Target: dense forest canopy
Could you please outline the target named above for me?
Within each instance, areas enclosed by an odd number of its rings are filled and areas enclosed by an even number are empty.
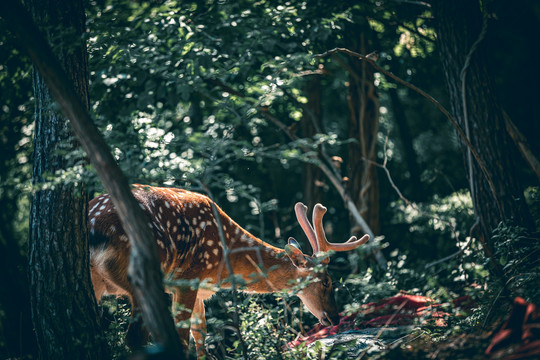
[[[442,305],[467,296],[472,302],[467,312],[448,306],[447,328],[420,327],[419,334],[428,344],[493,329],[507,314],[516,295],[538,305],[539,201],[540,111],[535,105],[539,93],[540,72],[532,53],[540,35],[540,4],[530,0],[516,4],[495,0],[485,2],[403,1],[149,1],[101,0],[80,2],[85,14],[78,30],[47,18],[77,16],[69,6],[54,16],[47,7],[55,1],[24,1],[64,67],[72,66],[67,59],[79,50],[88,55],[75,82],[79,88],[87,82],[88,111],[129,182],[182,188],[209,194],[229,216],[258,238],[282,248],[293,235],[305,249],[309,247],[292,209],[299,200],[311,207],[320,202],[328,208],[324,226],[330,242],[343,242],[352,235],[374,234],[369,244],[349,253],[334,253],[328,269],[335,283],[337,304],[348,314],[358,312],[363,304],[402,293],[425,296]],[[45,113],[59,111],[57,104],[40,101],[38,73],[6,20],[8,5],[0,14],[0,270],[0,357],[37,357],[33,330],[28,278],[32,279],[34,246],[29,238],[32,203],[42,191],[73,193],[70,204],[105,192],[94,166],[72,136],[51,140],[53,156],[62,160],[62,168],[37,175],[34,160],[42,154],[34,121]],[[240,297],[232,312],[240,312],[240,319],[231,320],[231,293],[225,292],[207,301],[208,347],[214,356],[302,358],[307,350],[285,355],[274,352],[315,323],[315,318],[303,317],[303,325],[292,320],[302,316],[302,304],[286,296]],[[127,323],[125,303],[111,300],[100,308],[102,313],[117,312],[102,322],[107,329],[105,337],[115,356],[126,352],[122,337]],[[74,258],[89,254],[84,234],[74,244],[82,244]],[[462,358],[475,357],[488,347],[485,341],[481,349]],[[57,255],[73,254],[60,243]],[[232,323],[241,331],[232,331],[222,325]],[[290,306],[282,314],[282,297]],[[270,326],[260,326],[262,317]]]

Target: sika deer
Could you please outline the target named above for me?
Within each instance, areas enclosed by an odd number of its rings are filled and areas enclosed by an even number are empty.
[[[258,239],[242,228],[230,218],[206,196],[180,189],[134,185],[133,194],[149,218],[148,225],[153,231],[159,249],[162,271],[172,279],[208,279],[213,285],[229,276],[223,257],[224,250],[218,229],[218,223],[222,228],[226,245],[230,252],[229,259],[233,273],[242,276],[246,281],[247,291],[264,293],[290,289],[292,280],[311,276],[312,280],[298,295],[311,313],[317,317],[323,325],[338,324],[339,319],[330,278],[326,271],[318,272],[314,271],[315,264],[321,261],[327,263],[329,258],[322,253],[329,250],[340,251],[351,250],[367,242],[370,236],[364,235],[359,241],[353,236],[344,244],[334,244],[327,242],[321,221],[326,209],[320,203],[315,206],[313,214],[314,230],[306,217],[307,207],[299,202],[295,207],[297,218],[313,249],[313,256],[307,256],[296,247],[294,239],[290,238],[284,249],[277,248]],[[138,305],[131,289],[127,274],[130,244],[108,195],[104,194],[92,200],[89,206],[89,216],[91,271],[93,286],[98,302],[104,293],[129,296],[132,306],[132,315],[135,319],[128,328],[125,343],[133,349],[146,343],[148,335],[137,316]],[[195,341],[198,357],[204,355],[205,313],[203,301],[213,295],[213,290],[177,287],[167,289],[172,293],[174,303],[184,305],[188,311],[180,311],[175,318],[176,322],[198,317],[199,322],[192,322],[191,333]],[[250,274],[257,273],[261,269],[270,269],[266,279],[254,282]],[[186,349],[189,342],[189,329],[179,328],[178,333]],[[213,215],[215,209],[219,215],[219,222]]]

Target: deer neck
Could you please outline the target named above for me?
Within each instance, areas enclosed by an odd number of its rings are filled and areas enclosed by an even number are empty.
[[[284,250],[273,246],[257,238],[242,228],[231,220],[231,225],[234,229],[235,236],[231,236],[226,242],[230,252],[229,259],[234,274],[242,276],[246,283],[247,292],[266,293],[280,291],[290,287],[289,281],[303,276],[300,270],[294,266]]]

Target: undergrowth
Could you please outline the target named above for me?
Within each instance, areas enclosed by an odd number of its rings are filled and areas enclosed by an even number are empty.
[[[540,296],[539,263],[540,243],[538,234],[508,223],[498,225],[491,240],[495,250],[495,257],[505,274],[496,276],[490,269],[490,261],[485,256],[480,244],[467,236],[472,222],[469,202],[460,194],[451,199],[437,199],[434,204],[423,205],[423,211],[417,211],[397,203],[407,215],[395,220],[397,228],[401,228],[400,222],[405,220],[413,237],[438,238],[445,242],[458,241],[447,247],[445,253],[428,254],[427,258],[419,258],[420,249],[403,246],[390,246],[390,237],[382,245],[389,267],[383,272],[354,264],[348,267],[358,269],[356,274],[343,273],[341,263],[368,256],[360,251],[354,256],[346,258],[336,255],[338,266],[329,268],[333,280],[337,302],[345,315],[361,312],[364,304],[399,294],[421,295],[430,298],[439,310],[448,314],[444,319],[446,326],[436,326],[431,322],[418,321],[413,331],[383,352],[366,352],[361,355],[363,359],[415,359],[428,358],[437,352],[441,358],[449,358],[453,347],[458,359],[479,358],[488,344],[488,335],[509,313],[513,298],[517,296],[538,304]],[[292,294],[233,295],[232,291],[221,291],[206,302],[207,333],[206,344],[208,352],[217,359],[315,359],[346,358],[346,351],[350,344],[329,349],[316,342],[291,349],[288,344],[315,326],[318,320],[305,310],[301,302]],[[125,301],[108,298],[103,306],[108,339],[117,359],[127,354],[123,339],[129,319],[128,306]],[[528,198],[532,210],[540,208],[538,189],[531,189]],[[443,261],[436,261],[449,254],[454,254]],[[426,250],[436,245],[426,243]],[[464,225],[455,220],[461,217]],[[436,214],[436,218],[424,214]]]

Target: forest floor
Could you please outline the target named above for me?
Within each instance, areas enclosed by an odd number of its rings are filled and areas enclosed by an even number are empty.
[[[540,309],[520,298],[516,298],[512,307],[507,314],[492,322],[492,329],[477,330],[471,333],[452,333],[453,314],[444,311],[441,304],[435,304],[427,297],[402,294],[364,305],[361,312],[343,317],[338,325],[326,327],[317,325],[303,337],[291,342],[291,346],[306,344],[308,347],[323,344],[323,348],[331,352],[341,345],[345,349],[341,358],[358,359],[363,358],[378,359],[449,359],[453,360],[470,359],[533,359],[540,358]],[[472,308],[473,304],[469,298],[464,297],[455,300],[453,306],[465,310]]]

